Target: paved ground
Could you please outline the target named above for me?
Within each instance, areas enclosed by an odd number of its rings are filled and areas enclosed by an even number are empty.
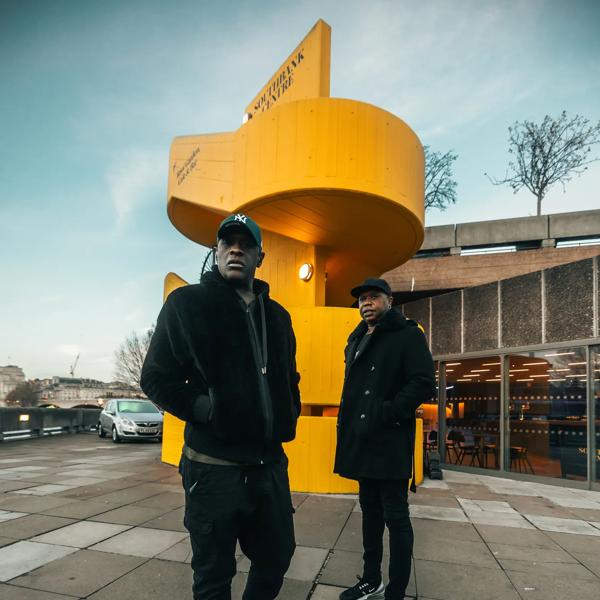
[[[5,600],[54,600],[80,598],[121,600],[190,599],[191,578],[189,542],[181,521],[183,499],[177,470],[161,463],[158,444],[113,444],[90,433],[0,444],[0,599]],[[600,597],[600,493],[446,471],[444,482],[427,481],[411,499],[411,511],[416,536],[415,565],[409,593],[423,600],[477,600],[561,599],[596,600]],[[355,498],[294,494],[297,550],[280,597],[285,600],[335,600],[344,586],[352,585],[361,569],[360,517]],[[240,555],[233,598],[240,599],[248,564]]]

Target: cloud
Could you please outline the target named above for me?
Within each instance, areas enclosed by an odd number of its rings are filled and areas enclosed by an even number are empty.
[[[130,216],[152,196],[156,194],[156,190],[164,188],[166,177],[166,167],[168,163],[164,152],[137,148],[131,148],[121,152],[109,167],[106,177],[110,196],[116,215],[117,229],[125,226]]]
[[[423,135],[438,136],[490,118],[536,93],[552,74],[550,67],[532,68],[537,63],[536,50],[537,38],[530,35],[544,3],[538,2],[518,2],[511,5],[510,9],[478,2],[464,2],[460,11],[454,3],[440,2],[398,4],[383,2],[371,4],[363,19],[349,21],[344,40],[338,40],[335,82],[340,81],[344,90],[362,89],[360,98],[384,107],[405,119]],[[364,90],[364,82],[375,82]]]
[[[57,352],[62,354],[71,355],[75,356],[80,353],[81,348],[77,345],[73,344],[61,344],[56,347]]]

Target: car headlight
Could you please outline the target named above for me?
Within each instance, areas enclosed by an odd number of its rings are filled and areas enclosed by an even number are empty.
[[[122,424],[123,424],[129,427],[135,427],[135,423],[131,420],[127,418],[123,418],[122,416],[121,420]]]

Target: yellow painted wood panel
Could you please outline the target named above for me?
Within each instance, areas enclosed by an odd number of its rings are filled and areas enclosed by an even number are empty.
[[[358,487],[355,481],[343,478],[333,473],[336,442],[336,417],[299,417],[296,439],[283,447],[289,459],[289,478],[292,491],[318,493],[357,493]],[[165,414],[162,453],[162,461],[176,466],[179,462],[183,440],[183,422],[169,414]],[[423,481],[423,424],[421,419],[417,419],[417,432],[415,444],[415,465],[417,486]]]
[[[339,405],[344,375],[344,349],[347,338],[359,321],[359,315],[356,309],[328,307],[289,307],[297,342],[297,367],[301,377],[300,386],[302,402],[306,404],[323,405]]]

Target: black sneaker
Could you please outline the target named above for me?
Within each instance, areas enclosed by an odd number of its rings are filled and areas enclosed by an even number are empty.
[[[342,600],[384,600],[384,586],[381,580],[378,584],[374,584],[368,581],[364,580],[357,576],[359,582],[354,586],[346,590],[340,594],[339,599]]]

